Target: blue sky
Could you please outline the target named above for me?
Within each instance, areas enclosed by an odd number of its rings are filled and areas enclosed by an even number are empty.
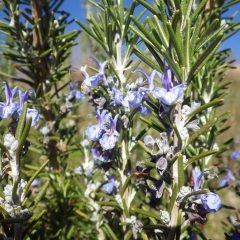
[[[74,18],[80,19],[80,20],[84,21],[84,14],[85,16],[84,7],[84,1],[80,0],[66,0],[63,6],[63,9],[71,13],[71,16]],[[232,48],[233,54],[233,58],[240,62],[240,31],[239,33],[235,35],[228,40],[223,43],[222,48]],[[233,7],[232,6],[230,10],[227,14],[226,12],[226,15],[230,15],[237,11],[239,11],[240,13],[240,4],[238,4]],[[74,23],[68,28],[70,29],[79,28],[79,26],[75,23]],[[131,0],[127,0],[125,5],[129,5],[132,1]],[[238,14],[238,16],[234,19],[240,21],[240,14]]]
[[[85,21],[84,17],[85,15],[84,6],[84,2],[86,1],[80,0],[65,0],[62,9],[70,13],[72,18],[76,18],[82,21]],[[232,48],[233,52],[233,58],[240,62],[240,31],[239,33],[235,35],[225,42],[223,43],[222,48]],[[240,3],[231,8],[230,11],[226,15],[230,15],[237,11],[239,11],[240,13]],[[76,23],[72,23],[71,26],[69,26],[68,30],[77,29],[79,29],[79,27]],[[133,1],[131,0],[124,0],[126,1],[126,5],[128,5]],[[240,14],[234,19],[240,21]],[[0,18],[2,18],[2,13],[0,10]],[[149,0],[147,1],[151,2],[154,0]]]

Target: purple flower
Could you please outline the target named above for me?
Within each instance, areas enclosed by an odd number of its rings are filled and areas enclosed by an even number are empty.
[[[149,148],[153,149],[156,142],[152,136],[151,135],[147,135],[143,138],[145,139],[143,140],[145,145],[148,147],[151,147]]]
[[[86,70],[86,66],[82,67],[81,66],[81,71],[85,78],[84,83],[85,81],[86,86],[91,87],[97,87],[98,85],[101,81],[105,81],[105,70],[107,63],[108,62],[99,63],[98,61],[94,61],[97,63],[98,67],[98,73],[95,75],[90,77],[87,72]]]
[[[229,236],[228,240],[239,240],[240,238],[240,233],[238,232],[233,233],[231,236]]]
[[[13,101],[14,96],[18,90],[18,87],[14,87],[12,91],[6,81],[5,89],[5,92],[6,102],[1,102],[0,105],[0,117],[3,119],[10,117],[15,112],[19,109],[19,103]]]
[[[102,190],[108,194],[111,194],[116,186],[116,184],[114,176],[108,176],[108,182],[102,186]]]
[[[154,94],[157,99],[163,104],[170,106],[174,105],[176,102],[182,98],[184,93],[185,87],[183,84],[180,84],[176,86],[172,87],[172,77],[171,70],[167,68],[165,68],[164,73],[162,77],[162,82],[163,88],[156,88]]]
[[[71,96],[78,101],[82,100],[83,98],[84,100],[84,96],[81,92],[81,91],[75,89],[74,83],[72,82],[70,82],[69,85]]]
[[[203,208],[208,212],[217,212],[221,207],[221,201],[220,197],[216,194],[212,192],[209,193],[196,196],[196,199],[201,199]],[[195,168],[192,172],[193,190],[196,191],[200,190],[202,181],[203,181],[204,176],[209,174],[209,171],[201,171],[197,168]]]
[[[150,93],[153,93],[154,91],[154,79],[156,74],[159,74],[157,75],[161,76],[161,72],[160,74],[157,70],[153,70],[151,74],[152,75],[148,75],[145,71],[141,69],[138,69],[134,72],[139,72],[143,74],[147,80],[148,82],[149,87],[148,89]]]
[[[200,188],[203,176],[204,176],[203,172],[201,171],[197,168],[196,168],[192,170],[192,175],[193,185],[193,189],[194,191],[198,191]]]
[[[145,116],[151,113],[151,110],[149,108],[142,105],[140,105],[139,110],[142,115]]]
[[[148,82],[149,86],[148,91],[163,104],[170,106],[174,105],[177,101],[183,97],[185,86],[182,84],[176,85],[178,86],[173,87],[172,80],[172,74],[170,69],[166,67],[165,67],[163,75],[154,69],[149,77],[144,70],[141,69],[135,70],[142,73],[146,78]],[[155,88],[154,85],[154,79],[157,74],[161,80],[162,78],[162,84],[163,88],[158,88],[160,87]]]
[[[93,124],[95,125],[88,126],[86,129],[85,133],[88,139],[89,139],[93,141],[97,141],[100,137],[102,133],[103,129],[102,129],[100,124]]]
[[[139,107],[141,103],[144,96],[144,91],[143,93],[140,89],[139,91],[128,91],[128,92],[125,98],[125,101],[128,102],[128,106],[134,108],[135,108]]]
[[[38,188],[40,188],[41,185],[41,181],[38,179],[34,179],[32,183],[31,182],[31,187]]]
[[[107,113],[107,110],[103,110],[101,114],[99,110],[98,109],[96,113],[97,117],[98,123],[87,127],[85,133],[88,139],[92,140],[93,141],[97,141],[101,136],[103,132],[103,130],[104,118]]]
[[[234,177],[231,171],[229,170],[227,170],[227,172],[224,177],[219,180],[219,185],[220,187],[224,187],[228,186],[231,182],[233,179],[234,181]]]
[[[197,237],[196,233],[192,233],[194,232],[190,233],[190,240],[197,240]]]
[[[103,135],[100,139],[99,142],[103,150],[109,150],[114,148],[118,140],[119,133],[117,132],[116,128],[118,116],[117,114],[113,120],[111,117],[110,122],[110,129],[106,132]]]
[[[202,194],[200,197],[202,202],[202,204],[204,208],[207,212],[217,212],[221,207],[222,206],[220,197],[216,194],[212,192],[206,194]]]
[[[105,79],[105,69],[107,65],[107,61],[106,61],[102,63],[97,62],[99,63],[97,63],[98,67],[99,70],[97,76],[98,74],[98,80],[100,81],[104,81]]]
[[[37,110],[32,108],[27,108],[27,112],[26,117],[29,118],[31,117],[32,119],[31,126],[33,126],[39,121],[40,117],[40,116]]]
[[[32,119],[31,126],[33,126],[38,122],[40,118],[39,114],[37,110],[32,108],[27,108],[27,112],[26,117],[29,118],[31,117]],[[27,90],[26,92],[21,92],[23,91],[19,90],[19,105],[18,114],[20,117],[22,110],[23,105],[26,101],[27,103],[28,98],[28,94]]]
[[[92,155],[95,160],[98,160],[102,162],[108,162],[110,158],[109,157],[107,153],[103,151],[101,147],[95,147],[91,149],[91,151]]]
[[[234,160],[240,160],[240,150],[238,150],[233,152],[232,152],[230,156],[231,159]]]
[[[110,105],[118,106],[125,105],[124,102],[124,100],[125,102],[124,97],[121,91],[118,89],[114,87],[112,89],[112,103],[111,101]]]

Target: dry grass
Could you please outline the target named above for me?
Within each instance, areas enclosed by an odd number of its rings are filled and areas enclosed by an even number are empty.
[[[227,111],[231,113],[228,123],[231,127],[232,128],[228,131],[227,136],[235,138],[235,142],[240,142],[240,127],[239,129],[240,123],[240,67],[239,65],[238,69],[230,71],[228,75],[227,74],[226,79],[232,82],[231,87],[230,85],[229,93],[226,97],[225,100],[225,104],[223,108],[224,111]],[[226,135],[222,135],[225,136],[226,138]]]
[[[232,137],[234,138],[233,149],[240,149],[240,89],[240,65],[238,69],[230,71],[226,78],[228,80],[232,82],[230,87],[228,96],[226,96],[225,100],[225,104],[221,110],[230,112],[230,117],[227,124],[232,127],[224,134],[223,133],[218,141],[223,142]],[[224,231],[227,231],[227,225],[222,222],[226,222],[227,216],[234,215],[234,211],[226,209],[222,209],[222,210],[215,214],[209,214],[208,218],[208,222],[204,228],[204,232],[205,232],[208,239],[217,240],[225,240]],[[235,191],[228,189],[230,188],[226,188],[220,191],[223,204],[231,206],[240,209],[240,198],[233,192]]]

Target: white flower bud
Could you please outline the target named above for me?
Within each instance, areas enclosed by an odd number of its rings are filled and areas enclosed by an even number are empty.
[[[16,160],[14,157],[11,161],[10,159],[11,173],[11,174],[13,178],[17,178],[19,175],[19,168],[16,162]],[[12,153],[11,154],[12,156]]]
[[[4,191],[3,191],[6,203],[7,202],[12,202],[12,192],[13,186],[9,184],[8,184],[4,187]]]
[[[160,213],[160,217],[164,224],[168,225],[170,222],[170,216],[168,212],[163,210],[161,210]]]
[[[50,129],[46,126],[44,126],[44,127],[40,129],[40,133],[42,133],[45,137],[50,131]]]
[[[182,202],[183,198],[188,194],[191,193],[191,188],[188,186],[184,186],[182,187],[181,187],[180,191],[178,193],[176,202],[178,203],[178,204]]]
[[[4,138],[4,146],[9,149],[14,141],[15,141],[15,137],[11,134],[9,133],[5,135]]]
[[[74,173],[77,175],[81,175],[82,173],[82,168],[81,167],[77,167],[74,169]]]

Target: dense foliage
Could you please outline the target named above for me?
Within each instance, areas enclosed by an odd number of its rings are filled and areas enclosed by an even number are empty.
[[[235,15],[225,17],[229,9],[240,1],[228,0],[215,1],[201,0],[158,0],[152,1],[136,0],[132,1],[114,0],[89,1],[92,6],[92,14],[88,14],[87,21],[76,20],[80,30],[65,32],[71,22],[69,14],[62,9],[63,0],[3,0],[2,9],[4,20],[0,22],[0,29],[5,35],[1,53],[5,62],[0,73],[2,77],[0,111],[1,190],[0,207],[1,239],[173,239],[207,239],[201,228],[206,223],[208,214],[214,214],[223,208],[230,209],[234,215],[235,209],[221,199],[221,190],[232,185],[239,195],[239,151],[234,152],[229,161],[224,160],[224,153],[230,148],[231,138],[219,143],[216,139],[229,128],[226,124],[229,115],[218,110],[223,105],[229,82],[225,77],[228,70],[235,67],[230,59],[231,50],[220,48],[221,44],[239,30],[239,23],[234,21]],[[89,56],[85,66],[77,68],[68,63],[70,54],[79,34],[85,36],[96,51],[95,56]],[[226,239],[239,239],[239,218],[230,215],[228,228],[225,233]],[[68,80],[74,75],[77,81]],[[92,112],[92,119],[88,116]]]

